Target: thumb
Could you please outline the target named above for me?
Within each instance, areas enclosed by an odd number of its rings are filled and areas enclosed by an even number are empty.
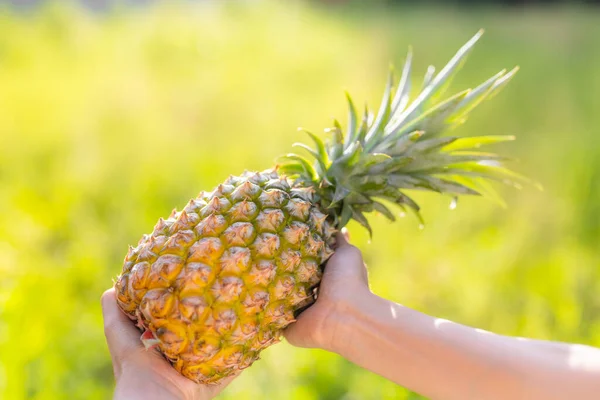
[[[346,242],[350,242],[350,234],[348,229],[346,228],[348,227],[345,227],[341,229],[341,233]]]
[[[353,275],[359,278],[364,282],[368,282],[368,276],[361,252],[358,248],[348,242],[348,232],[343,230],[336,235],[335,251],[331,258],[328,261],[324,270],[324,274],[328,275],[332,274],[336,276],[343,272],[344,276]]]
[[[342,228],[342,230],[336,233],[335,240],[335,244],[334,248],[336,252],[337,251],[341,248],[351,246],[349,242],[350,242],[349,232],[346,228]]]
[[[121,310],[118,306],[116,300],[116,296],[114,287],[104,292],[101,299],[104,324],[104,330],[108,345],[109,350],[114,360],[122,360],[128,354],[143,347],[140,338],[140,332],[133,323]]]

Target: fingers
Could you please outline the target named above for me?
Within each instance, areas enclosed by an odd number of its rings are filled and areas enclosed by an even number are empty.
[[[360,250],[354,246],[344,241],[341,245],[337,247],[334,254],[328,263],[333,263],[345,266],[349,266],[358,267],[362,268],[364,264]]]
[[[342,261],[342,258],[345,262],[362,264],[362,254],[359,249],[349,243],[348,239],[349,237],[347,230],[343,229],[342,231],[337,233],[336,240],[335,252],[332,258],[335,258],[336,262]]]
[[[347,229],[343,228],[341,231],[336,234],[336,238],[335,247],[336,251],[343,247],[350,246],[351,246],[349,242],[349,234]]]
[[[341,232],[347,242],[350,242],[350,235],[349,230],[345,227],[343,228],[342,228]]]
[[[240,375],[242,371],[239,371],[232,376],[225,378],[216,385],[214,386],[206,386],[205,388],[209,391],[211,398],[217,395],[235,379]]]
[[[140,333],[133,323],[121,310],[118,306],[116,300],[114,288],[108,290],[103,294],[101,299],[105,334],[110,352],[114,359],[121,360],[127,355],[138,349],[142,346],[140,339]]]
[[[349,235],[347,230],[345,228],[337,234],[336,239],[335,253],[330,259],[327,264],[325,271],[329,268],[337,269],[341,267],[348,271],[348,270],[356,272],[364,282],[368,282],[368,276],[361,252],[359,249],[348,242]]]

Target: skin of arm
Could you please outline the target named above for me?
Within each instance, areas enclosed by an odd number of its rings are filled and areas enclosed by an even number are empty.
[[[297,322],[287,329],[286,338],[291,344],[303,347],[317,347],[337,353],[354,363],[431,399],[453,400],[478,399],[596,399],[600,394],[600,350],[586,346],[502,336],[429,316],[376,296],[368,288],[366,269],[359,250],[347,243],[346,238],[340,235],[336,252],[326,266],[319,297],[315,305],[301,314]]]
[[[338,235],[337,250],[326,266],[317,302],[299,316],[298,321],[287,328],[284,334],[289,342],[295,346],[320,348],[337,353],[356,364],[434,400],[497,399],[596,399],[600,391],[600,350],[586,346],[516,338],[498,335],[429,316],[376,296],[369,290],[367,273],[360,251],[349,244],[343,235]],[[233,378],[226,379],[222,384],[215,386],[198,385],[179,374],[156,350],[146,350],[139,339],[140,333],[117,306],[114,292],[113,288],[102,295],[102,304],[105,334],[112,359],[116,383],[114,400],[160,399],[173,400],[206,400],[214,398]]]

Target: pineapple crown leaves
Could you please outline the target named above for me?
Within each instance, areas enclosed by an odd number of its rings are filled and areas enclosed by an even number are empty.
[[[337,119],[327,131],[332,138],[326,143],[313,133],[305,131],[314,144],[314,149],[300,142],[294,145],[305,149],[314,158],[312,162],[297,154],[289,154],[283,157],[279,167],[281,172],[295,179],[298,184],[313,186],[325,211],[333,217],[337,228],[342,228],[352,218],[372,232],[364,213],[376,211],[393,221],[396,217],[383,202],[397,204],[403,211],[412,210],[422,223],[418,204],[406,194],[405,190],[425,190],[452,195],[483,195],[503,203],[488,181],[498,181],[516,187],[529,183],[528,179],[503,167],[504,158],[492,153],[478,151],[481,146],[514,140],[513,136],[479,136],[475,137],[441,136],[446,132],[464,123],[471,111],[483,101],[492,97],[510,81],[519,69],[502,70],[473,89],[465,90],[447,98],[442,98],[450,83],[483,32],[479,30],[436,75],[432,65],[427,71],[419,94],[410,100],[412,53],[410,48],[398,83],[394,86],[394,75],[391,69],[378,112],[373,116],[366,106],[360,117],[350,96],[346,93],[348,108],[348,121],[345,133]]]

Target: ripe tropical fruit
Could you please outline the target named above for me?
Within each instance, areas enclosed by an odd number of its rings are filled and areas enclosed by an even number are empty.
[[[407,57],[398,86],[394,87],[391,73],[378,113],[373,118],[367,109],[360,120],[352,101],[348,95],[349,117],[345,133],[337,120],[328,131],[332,136],[327,143],[307,131],[316,148],[300,144],[313,157],[312,161],[295,154],[287,154],[277,168],[263,172],[247,172],[239,176],[232,176],[211,192],[201,193],[180,211],[174,211],[166,220],[160,219],[151,234],[143,236],[136,248],[131,246],[115,284],[118,304],[143,332],[142,340],[147,347],[156,346],[180,373],[197,383],[212,384],[251,365],[265,348],[278,341],[283,328],[294,322],[298,312],[314,302],[324,263],[333,253],[336,232],[353,219],[371,231],[365,213],[376,211],[393,220],[395,215],[387,208],[392,204],[419,214],[418,206],[404,190],[427,190],[452,195],[495,195],[486,180],[496,180],[515,185],[525,179],[502,167],[498,156],[473,150],[480,146],[513,139],[508,136],[457,137],[440,135],[463,123],[474,107],[493,95],[513,77],[517,69],[500,72],[478,86],[442,100],[444,89],[479,37],[480,32],[467,42],[436,76],[430,66],[417,97],[410,97],[411,52]]]

